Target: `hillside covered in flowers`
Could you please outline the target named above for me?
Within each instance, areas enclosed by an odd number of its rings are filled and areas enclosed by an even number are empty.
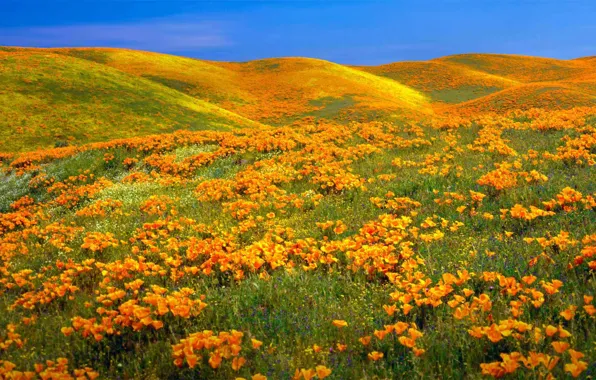
[[[448,115],[472,117],[478,114],[539,108],[554,110],[596,106],[596,58],[563,60],[511,55],[477,54],[456,55],[426,61],[400,62],[377,66],[348,66],[311,58],[276,58],[245,62],[217,62],[125,49],[74,48],[46,49],[0,47],[0,152],[26,151],[161,133],[170,133],[180,129],[193,130],[227,130],[246,127],[283,126],[309,119],[332,120],[339,123],[378,121],[398,122],[425,121]]]
[[[0,272],[0,379],[184,378],[221,379],[482,378],[589,378],[596,375],[596,169],[596,91],[593,59],[559,61],[527,57],[469,55],[372,67],[348,67],[310,59],[282,59],[240,63],[210,62],[127,50],[75,49],[48,50],[0,48]],[[89,79],[98,86],[81,100],[79,93]]]

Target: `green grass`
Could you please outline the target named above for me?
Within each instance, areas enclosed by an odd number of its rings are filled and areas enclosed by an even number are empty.
[[[494,87],[472,86],[467,86],[455,89],[446,89],[434,91],[430,93],[431,99],[438,101],[453,104],[460,103],[479,98],[492,94],[501,90],[501,88]]]
[[[58,144],[76,144],[175,131],[179,129],[199,130],[204,129],[224,130],[253,124],[252,122],[207,103],[155,82],[130,75],[104,65],[100,65],[85,58],[79,59],[52,53],[46,54],[26,51],[25,56],[16,58],[0,57],[4,72],[0,79],[0,85],[4,89],[0,95],[0,151],[18,151],[53,147]],[[101,53],[82,50],[80,55]]]
[[[56,53],[71,56],[78,58],[83,59],[102,64],[108,63],[110,60],[109,54],[103,51],[95,49],[69,49],[65,50],[56,50]]]

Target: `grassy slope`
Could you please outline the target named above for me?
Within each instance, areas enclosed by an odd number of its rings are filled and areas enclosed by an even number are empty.
[[[349,98],[353,100],[352,109],[356,114],[372,111],[397,112],[428,112],[427,98],[418,92],[402,84],[372,75],[344,66],[321,60],[298,58],[285,58],[283,59],[270,59],[239,64],[222,64],[238,73],[243,78],[242,85],[261,99],[261,105],[270,102],[279,104],[280,112],[268,112],[267,107],[259,106],[253,110],[269,117],[290,118],[315,112],[321,109],[319,102],[340,101]]]
[[[454,107],[458,112],[478,112],[537,107],[550,109],[567,108],[584,105],[588,106],[596,104],[596,93],[593,86],[594,82],[589,76],[593,73],[594,68],[590,63],[579,60],[564,60],[514,55],[478,54],[466,54],[440,58],[437,61],[458,65],[519,82],[518,86],[504,90],[481,99],[474,100]]]
[[[156,133],[170,132],[177,129],[225,129],[237,126],[254,126],[258,124],[214,105],[159,84],[147,79],[129,75],[119,70],[88,60],[56,54],[50,50],[0,51],[0,151],[30,150],[40,147],[50,147],[56,144],[71,141],[80,143]],[[8,138],[15,135],[19,138]]]
[[[589,92],[584,91],[576,86],[563,82],[535,83],[526,84],[503,90],[490,95],[453,106],[450,110],[457,110],[458,113],[465,113],[470,114],[480,112],[495,112],[518,109],[540,108],[555,109],[560,109],[570,108],[574,106],[593,106],[596,102],[596,95]]]
[[[315,115],[331,103],[336,106],[343,102],[343,107],[338,107],[338,114],[344,108],[393,111],[424,111],[426,100],[423,95],[401,84],[322,60],[299,58],[269,59],[243,63],[210,62],[167,55],[128,50],[110,49],[91,49],[86,52],[88,58],[137,76],[141,76],[175,89],[197,98],[205,100],[254,120],[267,121],[279,124],[304,116]],[[81,56],[81,49],[62,49],[61,54]]]
[[[400,62],[378,66],[362,66],[357,68],[365,71],[396,80],[420,91],[426,94],[434,101],[449,103],[457,103],[484,96],[497,91],[517,85],[517,81],[482,72],[466,67],[454,65],[445,62],[435,61],[421,62]]]
[[[462,65],[480,71],[525,83],[564,80],[579,74],[583,73],[586,69],[585,65],[573,60],[561,60],[546,58],[516,55],[480,54],[463,54],[443,57],[436,60],[440,62],[448,62],[454,64]]]

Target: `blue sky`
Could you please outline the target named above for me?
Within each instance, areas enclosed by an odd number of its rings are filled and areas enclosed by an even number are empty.
[[[303,56],[320,58],[347,64],[376,64],[407,60],[424,60],[446,55],[472,52],[523,54],[567,59],[596,54],[596,0],[447,0],[443,1],[415,0],[408,1],[386,0],[303,1],[299,0],[257,1],[229,0],[211,1],[189,0],[0,0],[0,45],[50,47],[79,46],[104,46],[133,48],[215,60],[243,61],[260,58],[286,56]]]

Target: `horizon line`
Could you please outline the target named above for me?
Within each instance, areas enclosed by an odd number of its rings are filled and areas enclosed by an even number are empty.
[[[113,50],[124,50],[147,53],[167,55],[210,62],[233,63],[245,63],[276,59],[310,59],[323,61],[340,64],[336,62],[321,58],[304,56],[274,56],[241,61],[214,60],[188,56],[179,54],[122,47],[98,46],[65,46],[43,47],[29,46],[7,45],[0,45],[0,48],[25,49],[33,50],[36,49],[52,50],[69,49],[82,49]],[[426,62],[451,57],[470,55],[514,56],[515,57],[525,57],[563,61],[571,61],[575,60],[596,58],[596,55],[591,55],[565,59],[551,57],[509,53],[492,53],[470,52],[468,53],[456,53],[439,56],[424,60],[401,60],[386,62],[388,63],[361,65],[363,64],[349,64],[341,63],[341,65],[359,67],[371,67],[382,66],[396,63],[411,62]]]

